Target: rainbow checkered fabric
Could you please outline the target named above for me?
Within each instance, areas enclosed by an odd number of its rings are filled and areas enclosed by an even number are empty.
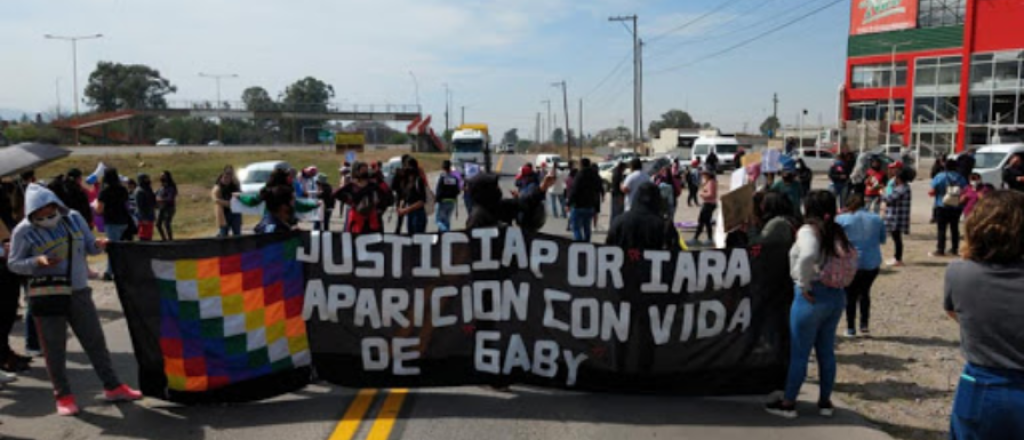
[[[297,239],[270,245],[261,249],[234,255],[203,259],[181,260],[152,260],[152,269],[159,284],[161,311],[160,340],[168,386],[170,390],[196,392],[212,390],[277,372],[310,365],[311,359],[305,325],[302,316],[304,281],[302,264],[296,260]]]

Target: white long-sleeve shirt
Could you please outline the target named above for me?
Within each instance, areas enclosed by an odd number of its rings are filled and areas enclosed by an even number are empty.
[[[818,268],[821,258],[821,245],[818,235],[813,226],[805,225],[798,230],[796,241],[792,247],[789,254],[790,260],[791,276],[795,284],[805,290],[810,290],[814,281],[820,279],[819,268]]]

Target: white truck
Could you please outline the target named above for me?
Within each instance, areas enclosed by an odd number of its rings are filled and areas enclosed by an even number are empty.
[[[490,139],[487,124],[463,124],[453,132],[451,149],[452,153],[451,159],[453,166],[463,169],[466,163],[476,163],[489,173],[491,169]]]

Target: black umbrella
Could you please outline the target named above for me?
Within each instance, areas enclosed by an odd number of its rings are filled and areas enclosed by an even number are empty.
[[[0,177],[5,177],[19,174],[25,171],[31,170],[42,166],[48,163],[61,159],[70,155],[72,151],[54,145],[34,143],[23,143],[0,149]]]

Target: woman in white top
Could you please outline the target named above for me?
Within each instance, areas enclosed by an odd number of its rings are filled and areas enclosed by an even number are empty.
[[[846,295],[844,289],[829,287],[822,283],[820,269],[824,262],[837,256],[837,249],[848,252],[853,248],[842,227],[835,222],[836,212],[836,199],[832,193],[822,190],[815,190],[808,194],[804,201],[804,225],[798,230],[797,239],[790,252],[791,275],[794,281],[794,297],[790,315],[790,327],[791,347],[789,372],[783,398],[767,404],[765,408],[769,413],[788,418],[796,418],[795,402],[807,373],[807,366],[811,350],[815,349],[820,375],[820,393],[818,404],[820,415],[828,417],[832,415],[833,407],[830,398],[835,381],[836,365],[834,349],[837,327],[845,309]]]

